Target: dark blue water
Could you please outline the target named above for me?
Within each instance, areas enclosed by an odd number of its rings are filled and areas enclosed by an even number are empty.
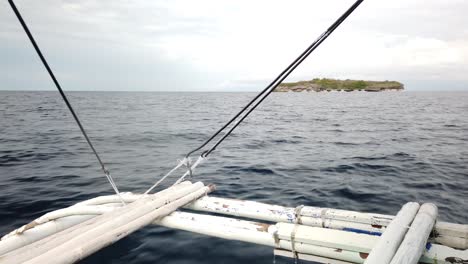
[[[393,214],[407,201],[434,201],[439,207],[441,220],[462,223],[468,223],[468,92],[406,92],[356,93],[300,93],[274,94],[196,172],[196,179],[217,185],[216,196],[253,200],[289,206],[310,205]],[[113,193],[73,120],[56,92],[0,92],[0,235],[5,233],[49,211],[68,206],[85,199]],[[70,92],[71,100],[97,148],[108,165],[121,191],[141,192],[176,164],[177,160],[208,137],[254,95],[250,93],[154,93]],[[84,263],[238,263],[243,262],[272,263],[272,248],[224,240],[151,226],[137,232],[87,259]]]

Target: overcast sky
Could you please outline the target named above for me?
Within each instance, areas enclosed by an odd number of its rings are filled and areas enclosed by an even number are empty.
[[[352,4],[354,0],[275,1],[167,0],[129,1],[17,0],[16,4],[65,90],[219,91],[259,91],[312,42]],[[397,80],[403,82],[408,90],[468,90],[468,0],[367,0],[286,80],[291,81],[305,80],[320,77],[380,80]],[[7,2],[0,1],[0,89],[9,90],[23,89],[42,90],[55,89]]]

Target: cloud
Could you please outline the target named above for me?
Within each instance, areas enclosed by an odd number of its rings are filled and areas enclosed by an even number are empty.
[[[258,90],[264,87],[346,9],[354,1],[346,0],[312,1],[212,1],[204,0],[132,1],[18,0],[17,5],[65,88],[76,90]],[[310,79],[316,77],[375,79],[392,79],[410,82],[410,89],[424,88],[427,80],[452,80],[468,84],[468,27],[468,19],[464,12],[468,7],[468,2],[459,0],[439,1],[434,0],[396,1],[375,0],[364,2],[335,33],[290,76],[289,80]],[[0,76],[3,81],[0,89],[42,89],[53,88],[45,72],[6,2],[0,4]]]

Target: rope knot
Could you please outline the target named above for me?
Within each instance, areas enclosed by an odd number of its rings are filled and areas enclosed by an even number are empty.
[[[187,157],[183,159],[183,162],[187,169],[189,174],[189,179],[192,179],[193,177],[192,165],[191,158],[189,157]]]
[[[106,176],[110,176],[110,172],[107,168],[103,166],[102,169],[104,173]]]

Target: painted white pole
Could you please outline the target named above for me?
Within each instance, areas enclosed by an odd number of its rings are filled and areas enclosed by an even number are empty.
[[[82,235],[56,247],[24,263],[26,264],[41,263],[59,264],[72,263],[80,260],[89,255],[125,237],[129,234],[147,225],[151,224],[155,219],[166,216],[186,204],[214,190],[214,186],[206,186],[193,191],[186,195],[142,216],[135,219],[134,220],[116,228],[102,230],[106,232],[88,232],[88,234]]]
[[[433,239],[435,243],[443,245],[445,245],[458,249],[468,249],[468,239],[464,238],[455,237],[445,236],[441,236],[439,235]]]
[[[462,264],[468,260],[468,250],[459,250],[447,247],[447,246],[435,244],[429,244],[429,249],[424,251],[423,255],[420,260],[421,263],[438,263],[453,264],[457,263]]]
[[[449,237],[453,237],[464,238],[466,241],[468,238],[468,225],[466,224],[460,224],[444,222],[437,221],[435,225],[435,230],[438,235]],[[464,248],[467,249],[467,247]]]
[[[362,224],[387,226],[392,220],[394,216],[380,214],[366,213],[344,210],[330,208],[326,208],[305,206],[301,211],[301,215],[310,217],[314,218],[318,218],[334,220],[339,220],[343,221],[360,223]]]
[[[55,220],[38,225],[31,229],[24,231],[21,236],[17,236],[24,227],[18,229],[3,237],[0,241],[0,255],[32,243],[82,222],[82,219],[91,219],[93,215],[79,216],[83,212],[81,208],[85,206],[88,207],[93,205],[112,206],[121,206],[119,198],[115,195],[108,195],[95,198],[81,202],[71,207],[55,211],[45,215],[50,220]],[[200,211],[214,212],[229,215],[237,215],[243,217],[247,217],[275,222],[291,222],[295,217],[293,212],[293,208],[289,208],[261,203],[205,196],[198,200],[204,203],[192,203],[188,208],[195,209],[201,209]],[[335,210],[330,210],[325,208],[325,210],[315,210],[315,212],[322,212],[314,217],[301,217],[302,225],[317,226],[340,230],[365,232],[373,234],[376,234],[385,230],[385,226],[379,226],[362,223],[328,219],[322,219],[321,215],[327,216],[329,215],[333,216]],[[468,249],[468,225],[457,224],[442,222],[437,222],[435,228],[438,236],[433,239],[434,242],[460,249]],[[353,218],[354,214],[361,216],[354,219],[362,218],[363,215],[370,215],[368,219],[362,221],[375,223],[382,222],[382,218],[378,215],[366,214],[350,211],[344,212]],[[128,193],[121,193],[125,202],[130,203],[145,196],[141,195]],[[170,188],[181,188],[192,183],[188,182],[182,182],[179,187],[175,186]],[[57,211],[60,211],[61,218],[58,217]],[[392,218],[392,216],[386,216],[385,218]],[[77,215],[77,217],[71,217],[71,215]],[[256,206],[259,205],[257,213]]]
[[[226,239],[248,242],[292,251],[292,245],[291,241],[279,239],[277,235],[279,228],[275,225],[271,225],[242,220],[234,219],[223,217],[207,215],[202,215],[183,212],[175,212],[170,215],[154,223],[163,226]],[[355,263],[362,263],[367,254],[334,248],[311,245],[296,241],[293,246],[298,252],[348,261]],[[324,229],[325,235],[331,236],[326,231],[333,231],[347,233],[349,232],[326,229]],[[341,238],[337,237],[337,241]]]
[[[294,211],[296,209],[281,206],[273,205],[252,201],[247,201],[225,198],[206,196],[186,206],[186,208],[194,210],[248,218],[276,222],[294,223],[296,219]],[[303,225],[320,226],[335,229],[343,230],[351,228],[369,232],[382,233],[394,217],[390,215],[375,214],[326,208],[311,207],[305,206],[301,211],[301,221]],[[455,237],[461,239],[455,239],[454,243],[450,243],[452,240],[446,239],[442,241],[449,243],[444,245],[455,247],[468,243],[468,225],[443,222],[437,222],[435,226],[435,230],[438,235],[449,237]]]
[[[367,253],[351,251],[333,248],[319,246],[302,243],[294,243],[294,250],[298,253],[302,253],[310,255],[318,256],[326,258],[334,259],[356,263],[363,263],[366,257],[367,257]],[[292,252],[292,245],[291,241],[284,240],[280,240],[280,248],[285,249]]]
[[[186,206],[189,209],[200,211],[210,212],[275,222],[285,222],[294,223],[295,219],[294,208],[268,204],[252,201],[247,201],[225,198],[206,196]],[[304,225],[321,226],[334,229],[353,228],[371,232],[378,232],[383,233],[386,227],[392,220],[394,216],[388,215],[358,212],[345,210],[305,206],[301,211],[301,220]],[[468,225],[464,224],[458,224],[438,221],[435,226],[435,230],[438,235],[445,237],[444,241],[451,240],[446,237],[460,238],[455,240],[455,245],[446,245],[460,248],[456,245],[463,245],[468,243]],[[85,205],[93,205],[111,203],[120,203],[120,199],[115,195],[103,196],[78,203],[74,206]],[[122,193],[124,201],[130,203],[140,198],[141,194]],[[180,184],[191,184],[188,182],[184,182]]]
[[[290,251],[285,250],[281,249],[274,249],[274,255],[277,256],[281,256],[290,258],[294,258],[297,256],[298,260],[303,260],[310,261],[316,263],[337,264],[352,264],[355,262],[351,262],[333,259],[316,256],[307,254],[299,253],[295,254]]]
[[[64,230],[109,211],[122,206],[120,199],[117,195],[108,195],[94,198],[81,202],[67,208],[57,210],[46,214],[28,224],[17,229],[2,237],[0,241],[0,256],[14,250],[30,244]],[[193,183],[185,181],[177,185],[172,186],[157,193],[158,196],[163,195],[175,190],[185,188]],[[132,203],[141,198],[147,196],[143,195],[136,195],[128,192],[120,194],[122,198],[127,204]]]
[[[95,217],[97,215],[75,215],[57,219],[53,221],[42,224],[28,230],[21,234],[12,234],[5,238],[0,241],[0,257],[5,254],[23,247],[45,238],[76,225]]]
[[[276,226],[278,230],[277,234],[280,240],[293,241],[300,243],[301,242],[305,244],[338,249],[357,252],[369,253],[371,249],[377,242],[380,237],[337,230],[315,227],[285,223],[277,223]]]
[[[154,221],[153,224],[159,225],[167,227],[221,238],[231,240],[241,241],[263,245],[273,247],[275,246],[275,241],[273,235],[268,232],[268,230],[272,225],[249,221],[217,216],[205,215],[183,212],[175,212],[165,217]]]
[[[423,254],[426,247],[427,240],[432,230],[435,223],[437,217],[438,211],[437,207],[433,204],[429,203],[424,203],[420,208],[409,230],[395,255],[392,260],[390,264],[417,264],[419,260]]]
[[[223,217],[182,212],[175,212],[167,216],[152,223],[157,224],[172,228],[184,230],[226,239],[242,241],[274,247],[279,247],[291,251],[292,247],[291,241],[288,241],[288,235],[283,236],[284,240],[279,240],[277,226]],[[368,255],[364,252],[355,252],[346,250],[313,245],[308,244],[296,241],[295,250],[300,253],[316,255],[356,263],[362,263]],[[445,246],[437,245],[433,244],[430,250],[428,250],[420,260],[424,263],[432,263],[436,262],[441,263],[448,258],[453,258],[468,259],[468,251],[461,251],[452,249]],[[53,228],[51,225],[67,223],[71,222],[82,217],[75,215],[55,220],[26,231],[22,234],[15,237],[34,236],[39,235],[34,233],[37,229],[40,234],[44,231],[41,229],[47,227],[47,232],[52,232]],[[334,236],[339,243],[341,235],[333,234],[327,231],[333,231],[328,229],[323,229],[323,236],[327,237]],[[373,245],[368,245],[369,248],[363,250],[368,252],[372,249]],[[12,237],[3,242],[12,241]],[[358,241],[352,241],[351,245]],[[299,232],[305,230],[301,228]],[[373,238],[376,236],[367,236]]]
[[[162,206],[163,205],[178,199],[203,187],[203,185],[200,181],[199,183],[188,185],[183,188],[172,190],[170,188],[153,195],[148,195],[132,203],[117,209],[112,212],[98,216],[87,221],[60,232],[35,243],[11,252],[6,255],[1,257],[2,260],[14,259],[13,263],[30,259],[38,255],[48,251],[71,240],[76,239],[89,234],[96,236],[101,232],[114,229]],[[86,244],[86,240],[82,242]],[[40,242],[40,245],[35,244]]]
[[[183,212],[175,212],[152,223],[167,227],[232,240],[242,241],[252,243],[279,248],[290,251],[293,249],[290,237],[294,225],[285,223],[281,223],[277,225],[271,225],[224,217]],[[316,244],[327,245],[333,245],[333,247],[314,245],[294,240],[294,248],[296,252],[306,254],[356,263],[363,263],[367,257],[372,248],[377,242],[378,238],[374,236],[358,234],[335,230],[317,228],[313,227],[302,226],[296,230],[296,236],[302,241],[309,241],[305,239],[316,237],[317,240],[324,238],[324,240],[315,242]],[[445,259],[455,258],[468,259],[468,251],[455,250],[441,245],[433,245],[421,258],[421,263],[444,263]],[[362,252],[353,251],[342,249],[344,247],[349,248],[362,249]],[[318,230],[319,233],[311,234],[308,232]],[[363,240],[365,244],[358,245]],[[343,237],[347,241],[342,240]],[[277,227],[283,225],[283,227]]]
[[[74,205],[75,206],[90,205],[97,205],[113,203],[120,203],[120,199],[116,194],[112,195],[101,196],[80,202]],[[120,194],[122,198],[126,203],[131,203],[147,195],[143,194],[134,194],[130,192],[124,192]],[[188,185],[193,184],[189,181],[185,181],[175,185],[173,185],[166,189],[161,190],[156,194],[161,195],[168,192],[170,190],[174,190],[182,188],[187,186]]]
[[[383,234],[379,239],[376,245],[372,248],[371,252],[365,262],[365,264],[387,264],[391,262],[393,257],[397,251],[401,243],[402,242],[409,227],[419,210],[419,204],[414,202],[406,203],[387,227],[386,231]]]
[[[305,225],[316,226],[342,230],[354,229],[374,233],[383,233],[386,227],[395,216],[388,215],[367,213],[336,209],[305,206],[301,211],[301,222]],[[206,196],[185,207],[193,210],[210,212],[275,222],[285,222],[294,223],[295,219],[294,208],[267,204],[258,202]],[[468,225],[451,223],[438,221],[435,226],[436,234],[445,238],[435,241],[445,245],[462,249],[467,249],[468,239]],[[110,203],[120,203],[119,198],[115,195],[99,197],[78,203],[76,206],[81,205],[90,205]],[[130,203],[143,196],[139,194],[123,193],[123,197],[124,201]],[[186,184],[190,182],[184,182],[180,184]],[[448,239],[452,237],[456,239]]]
[[[28,230],[51,221],[68,216],[75,215],[101,215],[105,213],[113,211],[120,206],[109,206],[99,205],[97,206],[88,206],[72,207],[61,209],[48,213],[21,227],[16,230],[15,229],[15,233],[11,233],[5,236],[6,237],[17,234],[21,234]]]

